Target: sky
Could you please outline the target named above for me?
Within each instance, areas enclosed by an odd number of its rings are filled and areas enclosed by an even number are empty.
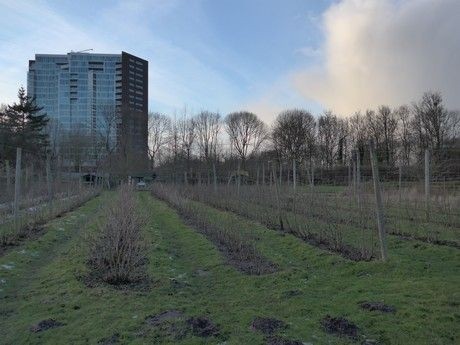
[[[148,1],[0,0],[3,21],[0,30],[0,103],[9,103],[15,100],[18,87],[26,85],[27,62],[37,53],[64,53],[92,48],[96,53],[118,53],[124,50],[149,61],[149,111],[180,115],[185,107],[189,113],[205,110],[218,111],[224,115],[232,111],[247,110],[253,112],[269,123],[285,108],[304,108],[317,115],[327,108],[344,117],[383,104],[393,106],[408,104],[420,98],[424,91],[441,91],[449,108],[460,109],[460,0],[152,0]]]

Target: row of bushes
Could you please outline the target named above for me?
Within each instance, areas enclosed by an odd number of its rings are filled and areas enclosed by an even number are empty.
[[[375,230],[372,228],[373,210],[366,207],[363,202],[358,217],[349,217],[346,212],[340,212],[340,199],[325,195],[312,193],[307,197],[284,190],[281,192],[269,187],[241,186],[239,190],[229,186],[219,186],[215,192],[210,186],[188,186],[181,190],[190,198],[205,203],[213,207],[233,212],[261,223],[271,229],[288,232],[314,245],[337,253],[345,257],[355,260],[368,260],[373,257],[376,246]]]
[[[209,210],[187,198],[183,195],[171,185],[159,184],[153,186],[153,194],[158,198],[165,201],[177,210],[183,218],[209,239],[223,253],[227,260],[227,262],[244,273],[257,275],[274,272],[276,270],[276,266],[264,257],[259,251],[256,246],[253,238],[247,233],[243,232],[233,223],[222,221],[217,222],[213,220],[209,214]]]
[[[32,236],[44,223],[76,208],[85,203],[89,200],[100,194],[100,189],[88,188],[84,188],[68,196],[50,201],[44,203],[36,206],[30,210],[22,211],[17,220],[12,217],[8,220],[0,225],[0,242],[2,246],[16,245],[20,240]]]

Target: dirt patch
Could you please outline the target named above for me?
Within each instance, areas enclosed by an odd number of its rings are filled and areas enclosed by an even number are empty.
[[[273,335],[266,338],[266,345],[303,345],[303,343],[302,341],[294,340],[278,336]]]
[[[223,339],[218,328],[209,318],[202,316],[187,318],[184,313],[178,310],[173,309],[171,310],[167,310],[159,314],[147,316],[144,322],[147,324],[148,328],[140,332],[140,335],[144,335],[153,328],[158,332],[158,336],[163,342],[165,338],[171,338],[177,341],[187,336],[187,334],[192,334],[199,337],[218,337]]]
[[[256,317],[252,322],[251,327],[253,330],[258,331],[266,335],[271,335],[279,331],[287,328],[287,324],[280,320],[279,320],[272,318]]]
[[[111,336],[106,338],[104,338],[98,341],[98,344],[106,345],[110,345],[119,344],[120,336],[118,333],[116,333]]]
[[[158,334],[159,339],[171,338],[176,341],[177,341],[185,337],[189,331],[189,327],[185,321],[185,316],[182,312],[178,310],[173,309],[171,310],[167,310],[158,314],[147,316],[145,320],[145,323],[147,327],[140,331],[139,334],[140,336],[144,336],[151,331],[149,330],[155,329]]]
[[[65,325],[65,324],[60,322],[53,319],[47,319],[41,321],[36,324],[31,326],[30,329],[31,332],[36,333],[48,330],[49,329],[60,327]]]
[[[361,308],[366,310],[373,311],[379,311],[385,313],[394,313],[396,312],[396,308],[392,306],[384,304],[383,302],[361,302],[360,305]]]
[[[326,317],[321,320],[321,324],[326,332],[330,334],[334,334],[340,336],[344,336],[349,337],[356,340],[358,333],[358,327],[354,324],[348,320],[342,317],[331,317],[330,315],[326,315]]]
[[[188,318],[187,323],[191,328],[193,335],[201,337],[205,337],[218,336],[219,334],[219,330],[217,327],[212,321],[205,317],[193,317],[189,319]]]

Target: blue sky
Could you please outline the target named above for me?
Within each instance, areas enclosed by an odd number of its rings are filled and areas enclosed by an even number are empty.
[[[37,53],[63,53],[91,48],[96,52],[116,53],[123,50],[149,60],[149,109],[172,115],[186,107],[192,113],[205,109],[219,111],[224,114],[232,111],[246,109],[254,112],[269,123],[281,110],[292,107],[302,107],[316,114],[329,108],[346,117],[355,111],[386,104],[393,106],[414,101],[426,90],[433,89],[442,91],[449,105],[460,108],[456,95],[460,86],[460,44],[457,18],[460,14],[460,1],[456,0],[248,0],[152,0],[148,1],[0,0],[3,21],[0,32],[0,104],[14,101],[18,86],[26,84],[27,61]]]
[[[150,61],[150,110],[172,113],[186,106],[192,111],[204,109],[217,110],[224,113],[246,107],[257,109],[256,103],[284,81],[284,76],[292,70],[307,66],[317,57],[315,53],[321,42],[321,32],[315,19],[329,6],[327,1],[238,0],[128,1],[5,1],[1,3],[6,13],[7,25],[1,29],[0,38],[1,46],[0,69],[12,69],[10,73],[0,78],[14,77],[3,81],[0,102],[10,102],[20,84],[24,84],[28,59],[32,59],[35,53],[62,53],[92,48],[97,52],[117,52],[125,50]],[[293,92],[288,95],[280,96],[279,107],[300,106],[318,110],[319,106],[316,102],[308,101]],[[7,50],[14,51],[13,57],[20,61],[11,61]]]

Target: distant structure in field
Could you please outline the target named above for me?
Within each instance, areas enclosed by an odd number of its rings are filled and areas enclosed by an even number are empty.
[[[52,123],[52,137],[61,138],[78,131],[93,139],[94,142],[102,138],[113,146],[118,142],[128,147],[140,155],[147,157],[148,87],[148,61],[124,52],[120,54],[102,54],[90,53],[85,51],[71,52],[63,55],[47,54],[35,54],[35,60],[30,60],[27,81],[27,89],[28,95],[36,98],[37,105],[43,107],[43,111],[47,113]]]

